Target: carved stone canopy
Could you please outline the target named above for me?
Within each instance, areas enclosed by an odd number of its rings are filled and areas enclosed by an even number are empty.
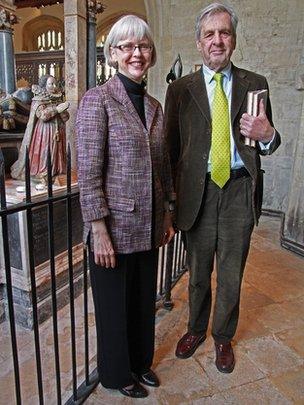
[[[101,13],[105,10],[106,6],[103,4],[102,4],[101,0],[87,0],[88,14],[90,18],[95,18],[97,13],[98,14]]]

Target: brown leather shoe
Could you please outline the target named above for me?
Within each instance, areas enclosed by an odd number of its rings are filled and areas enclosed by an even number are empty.
[[[219,344],[215,342],[216,354],[216,362],[215,362],[217,369],[221,372],[226,373],[230,373],[233,371],[235,364],[234,354],[232,348],[231,343],[223,344]]]
[[[200,344],[202,344],[206,338],[206,335],[200,336],[193,335],[188,332],[187,332],[178,342],[175,354],[178,358],[182,358],[183,359],[191,357],[194,353]]]

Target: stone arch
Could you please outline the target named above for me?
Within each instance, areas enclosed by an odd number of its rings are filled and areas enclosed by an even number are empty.
[[[146,21],[146,16],[143,15],[139,13],[133,12],[129,10],[123,10],[125,11],[121,11],[114,13],[113,13],[107,17],[98,21],[98,23],[96,33],[96,39],[98,44],[101,40],[102,35],[106,35],[115,22],[125,15],[132,14],[137,16],[141,18]]]
[[[48,15],[41,15],[29,21],[24,25],[23,30],[23,40],[22,51],[38,51],[37,44],[37,40],[38,36],[50,29],[57,32],[61,32],[63,40],[64,38],[64,22],[60,19],[56,17]]]

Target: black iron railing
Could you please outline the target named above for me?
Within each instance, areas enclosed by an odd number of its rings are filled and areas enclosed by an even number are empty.
[[[73,218],[74,212],[73,201],[79,201],[78,189],[71,183],[71,156],[69,147],[67,153],[67,167],[66,184],[54,193],[50,151],[48,155],[48,169],[46,189],[43,196],[39,198],[33,194],[33,186],[30,180],[28,152],[26,156],[24,197],[22,202],[12,204],[7,202],[6,183],[12,184],[10,180],[5,180],[4,160],[0,147],[0,249],[3,253],[3,258],[0,262],[0,270],[5,276],[0,279],[5,293],[6,322],[9,327],[14,380],[11,380],[14,387],[14,396],[10,403],[24,404],[23,392],[30,389],[24,386],[21,370],[23,366],[22,359],[25,355],[22,347],[18,347],[18,308],[15,296],[15,292],[18,286],[18,280],[11,262],[13,246],[16,240],[12,236],[13,231],[9,226],[9,218],[15,214],[25,216],[27,248],[30,302],[31,325],[33,333],[36,381],[31,381],[31,387],[40,405],[49,402],[50,394],[57,404],[82,404],[99,383],[96,368],[96,354],[90,350],[89,315],[88,303],[90,292],[90,284],[88,278],[87,251],[83,248],[83,259],[76,266],[73,254],[75,246],[79,241],[75,240],[75,232]],[[69,297],[69,340],[66,344],[71,356],[69,365],[70,383],[63,386],[62,355],[65,348],[60,345],[58,324],[60,320],[58,298],[62,283],[62,276],[58,272],[58,250],[56,246],[55,208],[58,203],[65,205],[66,227],[66,243],[61,254],[67,256],[67,290]],[[177,234],[169,246],[160,248],[159,255],[157,300],[162,301],[167,309],[172,309],[171,289],[185,270],[185,252],[181,236]],[[37,237],[33,223],[39,209],[47,209],[47,214],[45,219],[48,239],[47,265],[49,283],[42,287],[37,285],[39,261],[37,259]],[[45,342],[42,330],[46,316],[41,313],[41,299],[48,293],[51,301],[52,333],[52,362],[54,366],[54,375],[47,377],[55,379],[52,384],[47,385],[44,353],[41,346],[42,337]],[[81,319],[84,326],[79,338],[79,326],[76,321],[75,308],[76,295],[81,296],[83,301]],[[80,295],[75,283],[75,276],[82,278]],[[51,394],[48,391],[50,385],[55,386],[55,391]],[[64,375],[67,374],[65,363]],[[80,358],[80,350],[84,355]]]

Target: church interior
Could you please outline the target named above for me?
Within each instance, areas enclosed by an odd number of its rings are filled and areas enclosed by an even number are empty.
[[[78,106],[85,92],[90,88],[103,85],[116,74],[116,70],[106,64],[103,48],[112,25],[125,15],[132,14],[144,19],[151,28],[157,52],[157,63],[150,69],[146,78],[148,92],[164,106],[169,77],[176,79],[199,70],[202,62],[196,48],[194,30],[196,14],[211,1],[198,0],[0,0],[0,183],[1,187],[0,260],[0,404],[72,403],[101,404],[131,404],[136,403],[96,384],[96,351],[94,310],[91,293],[83,272],[84,264],[77,180],[75,142],[75,123]],[[188,325],[188,281],[182,240],[179,235],[174,242],[174,261],[184,270],[172,275],[172,304],[169,311],[162,304],[163,296],[157,301],[155,355],[153,366],[162,382],[160,388],[149,390],[149,397],[141,403],[170,405],[187,404],[304,404],[304,351],[302,343],[304,336],[304,22],[304,2],[300,0],[283,1],[279,0],[229,0],[239,16],[236,48],[231,59],[234,65],[264,75],[269,83],[273,120],[282,138],[280,147],[271,158],[261,157],[264,172],[264,194],[260,224],[254,230],[243,282],[239,325],[233,343],[237,360],[234,372],[226,375],[218,373],[214,365],[213,345],[209,330],[205,342],[190,359],[178,360],[174,354],[176,343]],[[47,185],[36,184],[29,203],[24,180],[14,180],[11,175],[11,167],[17,160],[30,118],[32,88],[44,74],[54,75],[70,118],[65,122],[66,140],[69,147],[70,180],[61,175],[53,185],[53,195],[49,196]],[[71,257],[67,256],[68,246],[64,240],[69,224],[61,225],[65,216],[66,186],[73,212]],[[36,262],[31,265],[32,258],[28,235],[29,206],[35,203],[33,221]],[[37,288],[38,325],[32,320],[32,267],[35,273]],[[49,238],[47,201],[55,197],[53,239]],[[53,294],[52,277],[49,273],[48,240],[54,245],[54,275],[57,285]],[[40,354],[43,382],[37,384],[37,329],[40,341]],[[74,325],[70,323],[71,282],[73,286]],[[164,250],[158,265],[168,259],[169,253]],[[72,338],[76,339],[76,353],[69,347]],[[212,292],[216,290],[216,275],[212,275]],[[57,315],[54,316],[54,293],[57,298]],[[73,267],[72,282],[69,278],[70,259]],[[159,270],[161,293],[164,274]],[[78,361],[73,365],[72,356]],[[58,324],[54,329],[54,317]]]

